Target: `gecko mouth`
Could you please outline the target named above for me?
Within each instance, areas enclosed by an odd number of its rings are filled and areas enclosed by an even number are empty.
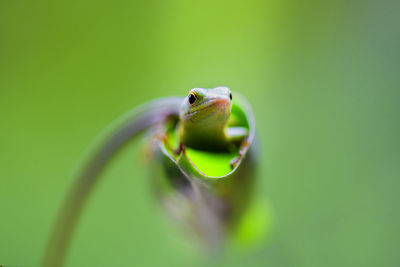
[[[206,110],[211,107],[216,107],[216,109],[224,110],[229,106],[230,102],[229,100],[225,99],[221,99],[215,100],[217,99],[212,99],[205,102],[198,106],[199,108],[199,109],[187,113],[186,115],[191,116],[192,116],[202,111]]]

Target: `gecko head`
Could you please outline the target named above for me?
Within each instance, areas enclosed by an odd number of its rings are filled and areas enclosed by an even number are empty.
[[[181,107],[180,114],[181,122],[189,124],[196,123],[200,123],[207,126],[218,125],[222,126],[226,125],[230,115],[232,106],[232,94],[230,89],[226,87],[219,87],[211,89],[195,88],[190,90],[187,96],[184,100]]]

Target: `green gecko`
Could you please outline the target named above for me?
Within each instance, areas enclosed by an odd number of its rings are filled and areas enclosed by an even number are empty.
[[[226,151],[246,137],[248,133],[247,129],[243,127],[230,127],[228,123],[232,107],[232,93],[228,87],[218,87],[213,89],[209,89],[195,88],[191,90],[181,106],[179,114],[179,130],[180,142],[184,145],[196,149],[211,151]]]
[[[144,131],[166,121],[169,116],[179,117],[178,132],[179,130],[180,145],[176,152],[180,154],[185,147],[213,152],[221,152],[230,151],[234,146],[238,147],[248,134],[248,129],[241,127],[234,127],[230,122],[230,116],[232,108],[232,94],[228,87],[219,87],[212,89],[197,88],[190,90],[187,97],[170,97],[158,99],[133,110],[118,119],[99,136],[96,140],[74,177],[74,183],[70,189],[56,221],[43,261],[43,266],[59,266],[63,264],[72,235],[80,213],[89,194],[98,180],[101,173],[109,163],[120,147]],[[239,156],[231,162],[232,170],[240,160],[243,155],[239,150]]]

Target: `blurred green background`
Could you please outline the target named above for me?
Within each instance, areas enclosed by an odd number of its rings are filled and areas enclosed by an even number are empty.
[[[134,142],[120,154],[92,195],[79,224],[67,261],[67,266],[198,266],[206,263],[221,266],[400,266],[400,243],[399,182],[400,148],[399,99],[400,65],[400,1],[181,1],[6,1],[0,1],[0,112],[1,116],[0,147],[0,264],[15,266],[35,266],[39,264],[56,213],[71,181],[71,174],[93,138],[110,122],[124,112],[151,99],[173,95],[185,95],[190,88],[225,85],[247,97],[254,109],[261,144],[259,192],[271,201],[276,217],[276,228],[268,241],[247,252],[229,252],[218,260],[206,260],[174,241],[176,235],[155,202],[150,187],[145,163],[140,165],[142,149],[139,142]]]

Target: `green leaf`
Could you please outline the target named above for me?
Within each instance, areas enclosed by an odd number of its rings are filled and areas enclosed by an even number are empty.
[[[249,222],[243,219],[252,200],[253,187],[256,176],[256,161],[257,157],[255,139],[255,126],[253,114],[249,105],[243,97],[236,95],[236,100],[233,105],[229,126],[247,127],[249,134],[238,148],[226,153],[202,151],[188,148],[182,150],[179,155],[175,155],[175,150],[178,146],[177,128],[178,118],[172,119],[165,123],[162,135],[167,137],[158,140],[156,149],[158,154],[157,164],[161,162],[162,168],[152,173],[157,182],[156,186],[160,199],[168,212],[174,218],[176,223],[191,233],[199,240],[207,245],[212,250],[220,248],[231,234],[240,229],[242,234],[238,235],[241,239],[248,240],[251,234],[246,234],[245,228],[248,227],[247,233],[254,233],[251,228],[248,223],[241,226],[242,222]],[[238,157],[237,163],[232,169],[231,162]],[[258,226],[258,234],[263,232],[261,222]]]

